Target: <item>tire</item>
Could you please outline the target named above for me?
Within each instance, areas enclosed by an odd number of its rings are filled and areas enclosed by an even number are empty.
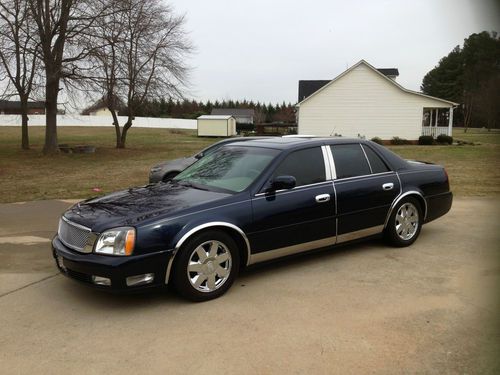
[[[420,203],[415,198],[409,197],[401,200],[394,209],[389,219],[385,232],[385,237],[390,244],[397,247],[403,247],[410,246],[418,237],[420,233],[423,221],[423,215]]]
[[[234,240],[227,234],[221,231],[213,230],[197,233],[185,243],[179,250],[174,265],[172,280],[174,288],[180,296],[190,300],[198,302],[210,300],[221,296],[229,289],[237,276],[240,262],[238,249]]]
[[[162,181],[163,182],[167,182],[169,181],[179,174],[179,172],[171,172],[167,173],[167,174],[163,176]]]

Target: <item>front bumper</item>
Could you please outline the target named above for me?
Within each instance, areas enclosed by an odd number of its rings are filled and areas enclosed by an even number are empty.
[[[52,242],[53,257],[60,272],[66,276],[78,281],[100,289],[121,292],[129,292],[146,289],[165,286],[166,270],[171,257],[171,251],[168,250],[147,254],[124,257],[102,255],[91,253],[79,253],[68,248],[55,236]],[[154,277],[152,282],[144,285],[128,286],[126,282],[127,277],[147,274],[153,273]],[[110,279],[111,285],[108,286],[95,284],[92,280],[92,276],[98,276]],[[61,260],[63,267],[59,264]]]

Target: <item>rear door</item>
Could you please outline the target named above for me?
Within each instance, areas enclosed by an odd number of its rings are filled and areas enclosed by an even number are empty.
[[[297,183],[296,188],[269,193],[260,192],[252,200],[254,223],[252,233],[247,233],[252,246],[252,256],[256,261],[260,261],[309,249],[335,244],[336,229],[335,222],[335,199],[329,164],[325,164],[324,151],[320,146],[292,151],[277,167],[271,177],[290,175],[296,177]],[[280,254],[266,256],[264,253],[270,250],[281,250]],[[255,258],[254,254],[261,254]]]
[[[400,194],[400,182],[396,173],[390,169],[374,150],[368,146],[357,143],[351,144],[330,145],[334,161],[336,176],[334,183],[337,196],[338,231],[337,242],[342,242],[382,232],[384,224],[392,202]]]

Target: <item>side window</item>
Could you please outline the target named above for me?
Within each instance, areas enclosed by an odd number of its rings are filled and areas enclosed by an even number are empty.
[[[370,175],[371,173],[369,166],[360,144],[345,144],[341,145],[336,145],[330,146],[333,156],[336,170],[337,178],[345,178],[366,175]]]
[[[288,155],[281,163],[274,172],[273,177],[285,175],[295,176],[297,183],[296,187],[325,181],[326,179],[325,168],[323,154],[320,147],[313,148],[296,151]]]
[[[372,173],[380,173],[387,172],[390,170],[389,169],[382,159],[369,147],[364,145],[362,146],[366,154],[372,169]]]

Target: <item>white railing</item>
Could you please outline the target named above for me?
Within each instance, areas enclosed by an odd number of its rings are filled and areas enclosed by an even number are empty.
[[[156,128],[179,129],[197,129],[197,121],[188,119],[160,118],[136,117],[133,123],[133,127]],[[112,126],[113,121],[111,116],[85,116],[68,114],[70,115],[57,115],[58,126],[94,126],[98,127],[105,126]],[[0,115],[0,126],[21,126],[21,115]],[[29,126],[45,126],[45,115],[29,115]],[[118,118],[121,126],[125,123],[128,118],[120,116]]]
[[[422,135],[431,136],[435,138],[440,135],[443,134],[452,136],[449,133],[449,128],[447,127],[437,127],[431,126],[433,127],[425,126],[427,127],[422,127]]]

